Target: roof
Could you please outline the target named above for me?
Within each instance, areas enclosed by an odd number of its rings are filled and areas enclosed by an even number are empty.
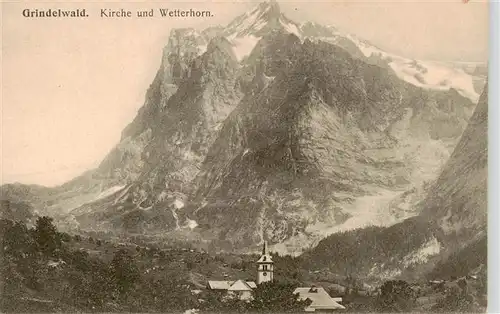
[[[309,308],[318,309],[345,309],[345,307],[335,301],[335,299],[338,300],[338,298],[333,299],[322,287],[300,287],[295,289],[294,294],[298,293],[301,300],[309,299],[313,302],[309,306]]]
[[[220,290],[241,291],[245,291],[253,289],[257,287],[255,282],[251,281],[237,280],[235,281],[208,281],[208,287],[213,290]]]
[[[271,255],[267,254],[266,255],[262,255],[257,262],[258,263],[273,263]]]
[[[210,289],[217,290],[225,290],[229,289],[231,281],[208,281],[208,285]]]
[[[257,286],[255,282],[253,281],[247,281],[246,283],[253,289],[257,288]]]
[[[237,280],[229,287],[228,291],[251,291],[252,289],[245,281],[241,280]]]
[[[271,255],[268,252],[267,245],[267,241],[264,241],[263,246],[263,248],[261,256],[257,262],[258,263],[273,263]]]

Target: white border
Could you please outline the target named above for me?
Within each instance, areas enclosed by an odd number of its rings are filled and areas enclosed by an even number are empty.
[[[500,313],[500,291],[499,287],[500,279],[498,266],[500,265],[499,257],[500,223],[499,203],[500,198],[499,187],[499,162],[500,157],[499,150],[500,137],[499,128],[500,121],[499,94],[499,63],[498,58],[500,54],[499,47],[499,33],[500,3],[496,0],[490,0],[489,21],[490,25],[489,44],[490,53],[489,58],[489,68],[488,131],[488,209],[489,222],[488,225],[488,313]]]

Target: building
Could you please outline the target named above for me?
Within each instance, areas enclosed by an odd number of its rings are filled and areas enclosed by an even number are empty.
[[[294,294],[299,294],[299,299],[302,300],[310,299],[312,302],[309,306],[304,309],[307,312],[332,312],[336,310],[342,310],[346,308],[337,302],[342,302],[342,298],[333,298],[321,287],[314,287],[300,287],[295,289]]]
[[[252,297],[252,290],[256,288],[258,284],[273,281],[273,262],[271,256],[267,250],[267,244],[265,241],[264,243],[262,255],[257,262],[257,284],[253,281],[248,281],[240,279],[236,280],[232,280],[216,281],[217,280],[208,281],[207,288],[208,289],[216,291],[227,291],[229,296],[236,296],[242,300],[250,300]]]
[[[264,242],[262,254],[258,261],[257,262],[257,284],[260,284],[264,282],[272,282],[273,280],[273,263],[271,255],[268,253],[267,246],[267,242]]]
[[[255,282],[251,281],[245,281],[240,279],[235,281],[209,281],[207,288],[211,290],[218,291],[227,291],[229,296],[236,296],[242,300],[250,300],[252,297],[252,291],[256,286]]]
[[[208,281],[207,290],[226,292],[229,297],[237,297],[242,300],[249,300],[253,299],[252,292],[259,285],[266,282],[272,282],[274,279],[274,266],[272,258],[268,251],[267,242],[264,242],[262,253],[260,257],[256,262],[257,266],[257,282],[244,280],[240,279],[236,280],[214,280]],[[333,298],[321,287],[300,287],[294,290],[294,294],[298,294],[300,300],[310,299],[312,303],[303,310],[307,312],[330,312],[345,309],[339,302],[342,302],[342,298]]]

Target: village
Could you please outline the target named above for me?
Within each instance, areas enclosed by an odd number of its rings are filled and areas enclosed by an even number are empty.
[[[243,279],[221,280],[209,280],[207,284],[207,290],[212,291],[225,292],[228,299],[235,298],[246,301],[250,301],[254,298],[252,292],[259,285],[274,281],[274,263],[271,255],[268,251],[267,242],[264,242],[261,256],[256,262],[257,281],[248,281]],[[304,308],[304,312],[329,312],[337,310],[345,310],[346,308],[339,303],[343,302],[341,297],[331,297],[323,287],[315,286],[308,287],[297,287],[292,294],[298,294],[298,300],[309,300],[311,303]]]
[[[484,264],[468,271],[468,275],[452,276],[445,275],[456,264],[444,264],[436,269],[437,275],[413,281],[391,278],[369,286],[365,280],[343,278],[342,274],[330,270],[307,266],[301,259],[270,252],[265,241],[260,254],[242,255],[228,253],[210,254],[206,251],[180,245],[170,246],[116,241],[97,235],[70,235],[56,230],[49,217],[42,217],[31,227],[0,218],[4,231],[5,255],[9,262],[5,271],[8,276],[24,276],[23,285],[11,285],[2,306],[15,312],[23,311],[74,312],[82,309],[92,312],[133,312],[238,313],[288,313],[311,312],[319,313],[346,312],[428,312],[446,310],[476,311],[486,306],[486,268]],[[27,263],[36,269],[35,276],[23,266]]]

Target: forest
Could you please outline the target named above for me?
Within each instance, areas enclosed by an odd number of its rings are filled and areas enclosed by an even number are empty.
[[[207,280],[230,277],[254,280],[256,255],[213,254],[190,248],[162,248],[125,243],[118,243],[108,240],[59,232],[50,217],[38,217],[31,228],[23,222],[0,218],[0,234],[2,243],[1,266],[1,297],[0,310],[5,313],[38,312],[180,312],[193,309],[203,312],[252,313],[301,312],[309,300],[297,302],[297,297],[292,293],[295,288],[319,281],[316,272],[311,272],[302,258],[274,254],[276,282],[260,285],[253,291],[254,299],[250,302],[228,299],[222,295],[205,289]],[[348,312],[405,312],[424,309],[432,311],[481,311],[485,306],[486,279],[484,271],[484,278],[456,278],[426,286],[418,285],[401,280],[387,280],[373,293],[364,293],[360,279],[338,276],[333,279],[321,279],[332,296],[341,296]],[[346,287],[341,293],[332,286]]]

